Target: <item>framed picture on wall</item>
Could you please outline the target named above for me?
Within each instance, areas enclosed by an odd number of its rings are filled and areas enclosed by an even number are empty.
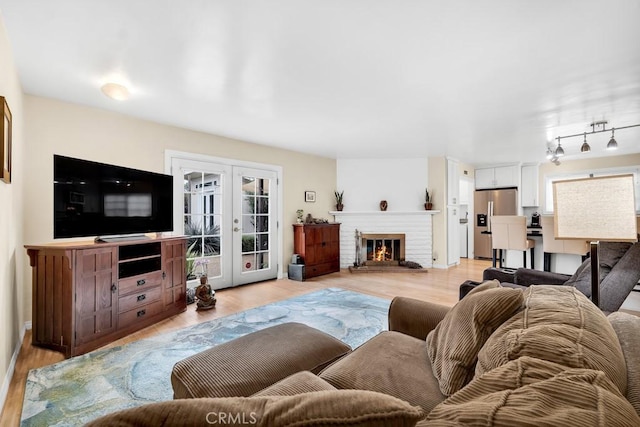
[[[305,191],[305,202],[310,202],[312,203],[316,201],[316,192],[314,191]]]
[[[0,179],[7,183],[11,183],[11,152],[12,122],[12,117],[5,97],[0,96],[0,107],[2,110],[2,121],[0,125],[0,134],[2,138],[0,146],[0,164],[2,165]]]

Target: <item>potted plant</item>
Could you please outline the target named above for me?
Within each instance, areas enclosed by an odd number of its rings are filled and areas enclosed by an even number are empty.
[[[342,211],[344,206],[343,205],[343,195],[344,191],[341,192],[335,191],[334,192],[336,203],[336,210],[338,211]]]
[[[428,187],[425,192],[425,205],[424,203],[425,210],[431,210],[433,207],[433,202],[432,204],[433,196],[433,192],[429,193]]]
[[[297,223],[301,224],[304,222],[304,218],[303,217],[304,213],[303,209],[299,209],[296,211],[297,219]]]

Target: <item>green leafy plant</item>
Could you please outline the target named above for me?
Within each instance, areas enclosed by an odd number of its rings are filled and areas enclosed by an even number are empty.
[[[195,257],[215,255],[220,254],[220,229],[218,225],[205,227],[204,232],[200,223],[196,222],[187,222],[184,227],[184,234],[188,236],[187,247],[187,252],[192,252]]]
[[[428,203],[432,203],[433,201],[433,191],[430,195],[428,188],[427,188],[425,192],[425,202]]]
[[[343,195],[344,191],[341,192],[335,191],[334,192],[336,203],[338,205],[342,205],[343,203]]]

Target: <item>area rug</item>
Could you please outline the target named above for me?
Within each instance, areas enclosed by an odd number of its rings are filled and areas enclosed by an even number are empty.
[[[78,426],[107,413],[152,402],[172,400],[170,374],[173,366],[177,361],[206,349],[254,331],[285,322],[300,322],[328,333],[355,348],[387,327],[387,312],[391,301],[337,288],[328,288],[188,327],[184,329],[104,350],[99,350],[52,365],[30,371],[27,380],[20,426]]]

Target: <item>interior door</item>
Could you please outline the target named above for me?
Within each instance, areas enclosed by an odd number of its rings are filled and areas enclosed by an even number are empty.
[[[240,167],[233,167],[233,196],[233,283],[236,285],[277,278],[277,271],[278,248],[277,241],[277,174],[272,171]]]

